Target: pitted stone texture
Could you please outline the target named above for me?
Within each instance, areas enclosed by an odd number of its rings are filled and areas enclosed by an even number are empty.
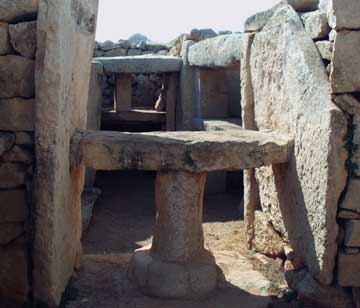
[[[327,16],[325,12],[320,10],[316,10],[318,11],[302,14],[301,17],[305,27],[305,29],[310,35],[312,39],[324,39],[328,36],[331,29],[330,28],[328,24],[328,21]]]
[[[202,41],[190,47],[188,57],[190,65],[208,68],[220,68],[232,66],[240,63],[241,54],[242,48],[242,42],[243,34],[231,34],[229,35],[224,35]]]
[[[27,249],[25,241],[22,237],[13,243],[4,247],[0,246],[0,257],[1,261],[0,272],[0,281],[3,281],[0,285],[0,298],[10,298],[20,303],[18,304],[24,304],[27,302],[28,298],[29,287],[28,282],[28,261]]]
[[[13,99],[0,99],[0,130],[21,131],[34,131],[35,111],[35,99],[29,99],[15,98]]]
[[[298,297],[302,302],[312,305],[309,307],[344,308],[353,308],[353,305],[351,296],[347,290],[343,288],[336,286],[326,286],[322,285],[317,281],[313,277],[310,273],[305,270],[301,270],[299,271],[294,271],[286,272],[286,279],[290,288],[297,292]]]
[[[15,135],[14,133],[6,132],[0,132],[0,158],[4,153],[12,148],[15,142]]]
[[[284,254],[284,249],[285,243],[269,222],[269,220],[265,214],[260,211],[255,211],[255,233],[254,246],[258,252],[274,258],[279,257],[284,257],[285,253]]]
[[[272,16],[278,5],[268,10],[257,13],[251,16],[245,21],[244,30],[246,32],[257,32],[261,30],[266,24]]]
[[[348,247],[359,247],[360,249],[360,220],[350,220],[345,222],[345,232],[344,245]]]
[[[28,213],[26,198],[26,194],[25,190],[21,189],[19,190],[10,190],[0,191],[0,224],[6,223],[21,222],[25,221]]]
[[[360,18],[359,14],[360,8],[360,2],[357,0],[323,0],[324,4],[324,8],[326,9],[328,14],[331,27],[337,30],[349,29],[360,30]]]
[[[260,194],[263,211],[271,213],[273,227],[286,238],[285,229],[288,237],[300,259],[321,282],[326,285],[332,283],[337,247],[337,238],[338,230],[336,219],[338,201],[346,182],[345,161],[347,157],[343,142],[347,129],[347,123],[343,114],[332,102],[330,94],[330,84],[321,59],[314,43],[305,30],[298,14],[290,6],[282,6],[277,10],[262,31],[256,34],[251,50],[251,77],[254,91],[255,113],[255,123],[259,130],[278,130],[294,136],[295,147],[293,157],[288,164],[277,165],[256,171],[260,189]],[[276,224],[283,219],[283,223]]]
[[[360,287],[360,253],[354,254],[347,254],[344,252],[340,252],[338,256],[338,267],[337,271],[338,275],[338,282],[340,286],[345,287]]]
[[[343,93],[360,91],[360,56],[359,52],[360,46],[360,31],[339,31],[337,34],[334,45],[334,50],[332,68],[330,77],[331,81],[331,89],[333,93]]]
[[[0,3],[0,22],[8,22],[12,23],[32,19],[36,19],[39,4],[39,0],[2,0]]]
[[[34,302],[39,301],[51,307],[58,307],[61,296],[73,272],[81,253],[81,194],[84,182],[84,171],[81,167],[70,170],[69,156],[70,140],[76,128],[86,128],[88,92],[95,32],[98,0],[40,0],[37,28],[36,103],[36,162],[35,185],[34,200],[37,210],[35,220],[35,235],[33,253],[33,290]]]
[[[287,162],[292,155],[293,143],[289,137],[280,134],[240,130],[205,132],[163,132],[141,133],[129,133],[79,130],[72,140],[72,147],[73,163],[81,162],[87,166],[99,170],[158,170],[169,171],[206,172],[227,170],[232,171],[258,167],[273,164]]]
[[[360,187],[360,180],[352,178],[353,179],[350,179],[345,197],[343,201],[340,205],[341,208],[348,210],[354,211],[360,213],[360,193],[359,195]]]
[[[214,258],[210,253],[204,252],[203,255],[194,260],[190,263],[184,263],[166,262],[153,256],[150,250],[146,247],[135,251],[130,264],[128,272],[131,280],[134,281],[143,293],[149,295],[167,299],[187,299],[191,300],[205,298],[217,287],[217,270]]]
[[[30,98],[35,96],[34,69],[34,61],[20,56],[12,55],[8,55],[6,56],[0,56],[0,98],[12,98],[17,97]]]
[[[320,41],[316,42],[316,45],[322,58],[322,59],[326,60],[331,61],[333,52],[333,43],[329,41]]]
[[[9,26],[10,40],[13,47],[16,52],[23,56],[31,59],[35,59],[36,45],[36,39],[37,41],[36,32],[36,27],[37,21],[33,21],[31,22],[24,22],[12,25]]]
[[[20,164],[10,163],[4,163],[0,164],[0,189],[5,189],[16,188],[20,186],[23,186],[25,183],[26,172],[25,167]]]
[[[157,212],[153,242],[151,250],[154,255],[161,260],[165,260],[169,262],[186,262],[202,254],[204,250],[204,242],[202,222],[203,197],[205,186],[206,174],[194,174],[182,172],[161,172],[157,174],[155,185],[155,197]]]
[[[297,12],[306,12],[313,11],[317,10],[319,4],[319,0],[282,0],[282,3],[288,4],[292,6]]]
[[[343,94],[341,95],[337,95],[334,100],[338,107],[347,113],[351,114],[352,115],[360,115],[360,103],[353,95],[347,94]]]
[[[11,48],[9,36],[9,25],[6,23],[1,23],[0,21],[0,55],[3,55],[11,53],[12,49]]]

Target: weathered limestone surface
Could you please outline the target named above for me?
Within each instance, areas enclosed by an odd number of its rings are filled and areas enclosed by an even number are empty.
[[[282,3],[288,4],[292,6],[297,12],[306,12],[313,11],[317,9],[319,4],[319,0],[283,0]]]
[[[317,41],[316,44],[322,58],[323,59],[330,61],[331,61],[333,52],[333,43],[329,41]]]
[[[205,250],[202,223],[203,199],[206,178],[206,174],[195,174],[183,172],[162,172],[157,174],[155,189],[157,213],[153,243],[150,249],[146,248],[136,251],[132,259],[129,272],[131,277],[138,285],[144,293],[164,298],[171,298],[194,299],[204,297],[216,287],[217,281],[217,271],[214,258],[211,253]]]
[[[12,49],[11,48],[9,37],[9,27],[7,23],[1,23],[0,21],[0,55],[4,55],[10,53]]]
[[[110,73],[143,73],[141,74],[153,73],[177,72],[181,70],[182,60],[178,58],[170,56],[148,55],[143,56],[120,57],[106,58],[97,58],[96,61],[101,62],[103,65],[105,72]]]
[[[347,254],[344,252],[340,252],[338,256],[338,281],[340,286],[345,287],[360,287],[360,274],[359,276],[360,268],[360,253],[354,254]]]
[[[266,24],[272,16],[277,7],[278,6],[274,6],[274,7],[268,10],[257,13],[251,16],[245,21],[244,30],[246,32],[257,32],[261,30]]]
[[[261,184],[260,191],[261,202],[264,212],[269,212],[275,229],[280,232],[287,231],[287,236],[301,260],[322,284],[330,284],[333,279],[333,272],[337,250],[337,238],[338,230],[336,222],[337,206],[340,195],[345,186],[346,179],[345,162],[347,154],[343,147],[343,142],[347,127],[346,119],[343,114],[332,102],[330,94],[330,85],[321,59],[314,43],[305,30],[298,14],[289,5],[278,8],[263,30],[256,35],[251,50],[251,76],[255,106],[255,123],[259,130],[278,130],[294,136],[295,148],[293,157],[288,164],[276,165],[257,171],[257,180]],[[284,224],[276,228],[276,220]]]
[[[320,10],[316,10],[318,11],[306,13],[301,15],[301,17],[305,27],[305,29],[310,35],[312,39],[325,39],[328,35],[330,31],[330,26],[329,28],[327,16],[325,12]]]
[[[359,195],[360,187],[360,180],[358,179],[351,179],[348,185],[347,192],[343,201],[340,205],[341,208],[348,210],[354,211],[360,213],[360,193]]]
[[[290,288],[296,291],[300,300],[316,307],[339,308],[354,308],[351,296],[347,290],[341,287],[327,286],[322,285],[317,281],[313,278],[312,274],[303,269],[299,271],[294,271],[286,272],[286,278]]]
[[[242,34],[231,34],[229,35],[223,35],[210,39],[205,40],[193,45],[190,47],[188,56],[190,65],[208,68],[217,68],[228,67],[240,63],[241,54],[242,46]]]
[[[6,56],[0,56],[0,98],[12,98],[17,97],[30,98],[35,96],[34,71],[34,61],[20,56],[12,55],[8,55]]]
[[[0,99],[0,130],[23,131],[34,131],[35,106],[35,99],[29,99],[15,98],[13,99]]]
[[[131,169],[146,170],[167,170],[197,172],[207,172],[223,170],[239,170],[288,161],[291,155],[293,143],[289,137],[279,134],[237,130],[222,132],[159,132],[134,134],[130,133],[110,132],[79,131],[72,140],[72,153],[74,163],[82,163],[89,167],[99,170],[127,170]]]
[[[17,52],[23,56],[31,59],[35,59],[36,45],[36,27],[37,21],[33,21],[31,22],[24,22],[12,25],[9,26],[10,40],[12,45],[16,52]]]
[[[25,241],[22,237],[10,245],[4,247],[0,246],[0,257],[1,261],[0,274],[0,281],[6,281],[6,283],[0,283],[0,298],[5,299],[11,294],[13,298],[21,303],[25,303],[27,301],[29,289],[28,288],[28,278],[27,249]]]
[[[269,221],[266,215],[260,211],[255,211],[255,229],[254,246],[256,250],[263,254],[273,257],[284,257],[284,249],[285,243],[269,222]]]
[[[0,4],[0,22],[17,22],[17,21],[30,18],[30,19],[34,19],[37,13],[39,4],[39,0],[2,0]]]
[[[360,31],[341,31],[337,33],[334,45],[334,52],[331,75],[330,74],[332,91],[334,93],[343,93],[360,91],[360,56],[358,52],[360,48]]]
[[[57,306],[81,253],[81,194],[84,182],[84,168],[75,168],[70,172],[69,158],[70,144],[70,139],[77,127],[86,128],[88,91],[95,31],[98,0],[40,0],[37,29],[38,37],[36,68],[36,152],[37,165],[35,177],[35,234],[33,260],[33,293],[35,301],[40,301],[51,307]]]
[[[343,0],[329,0],[325,1],[325,7],[328,13],[331,27],[337,30],[350,29],[356,29],[356,30],[360,29],[360,17],[358,12],[360,11],[360,2],[356,0],[346,0],[346,2]]]

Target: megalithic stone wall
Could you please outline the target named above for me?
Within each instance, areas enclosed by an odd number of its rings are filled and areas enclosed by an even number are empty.
[[[30,284],[31,280],[29,273],[32,267],[31,261],[32,245],[33,241],[32,232],[33,195],[32,195],[34,164],[34,127],[35,87],[34,78],[36,43],[36,33],[38,1],[32,0],[25,1],[4,0],[0,2],[0,306],[16,307],[27,302],[31,288]]]

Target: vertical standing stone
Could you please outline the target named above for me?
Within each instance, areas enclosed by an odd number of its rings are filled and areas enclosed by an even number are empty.
[[[157,174],[156,185],[156,199],[157,215],[153,243],[151,249],[142,249],[135,252],[130,267],[130,274],[132,278],[146,294],[166,298],[174,298],[191,299],[205,296],[216,287],[217,275],[215,262],[213,256],[204,247],[204,241],[202,225],[202,218],[203,198],[206,175],[181,172],[162,172]]]
[[[132,101],[131,103],[132,93],[132,85],[131,87],[132,80],[130,75],[118,75],[116,78],[115,96],[116,104],[116,111],[119,112],[126,111],[130,111],[131,109]]]

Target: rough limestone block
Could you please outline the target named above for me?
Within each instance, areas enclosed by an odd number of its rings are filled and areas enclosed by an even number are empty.
[[[12,23],[32,19],[36,19],[39,4],[39,0],[2,0],[0,3],[0,22],[10,22]]]
[[[319,0],[283,0],[282,3],[285,3],[290,5],[298,12],[306,12],[318,10]]]
[[[266,215],[260,211],[255,211],[255,238],[253,244],[257,251],[268,256],[276,258],[277,257],[284,257],[284,249],[285,243],[269,222],[269,221]]]
[[[36,83],[37,87],[36,96],[36,164],[34,201],[37,207],[37,212],[42,214],[35,217],[35,237],[33,249],[33,268],[41,268],[41,271],[34,271],[32,288],[34,301],[40,301],[50,307],[57,307],[63,292],[81,255],[81,194],[84,182],[84,168],[77,168],[70,170],[69,154],[71,137],[77,128],[86,128],[87,115],[88,91],[91,72],[91,64],[96,26],[96,20],[98,4],[98,0],[40,0],[37,27],[38,37],[37,48]]]
[[[348,210],[355,211],[359,213],[360,213],[360,193],[359,195],[360,187],[360,180],[352,178],[351,178],[349,183],[345,197],[342,203],[340,204],[341,208]]]
[[[326,39],[329,34],[330,30],[326,13],[320,10],[316,10],[318,11],[302,14],[301,17],[305,27],[305,30],[310,34],[311,38],[315,40],[320,39]]]
[[[26,192],[22,188],[18,190],[10,190],[0,191],[0,224],[12,222],[22,222],[26,220],[28,212],[27,204],[26,199]]]
[[[292,244],[300,259],[320,282],[328,286],[333,280],[333,271],[338,247],[337,242],[338,230],[336,218],[339,198],[345,186],[347,175],[345,168],[347,153],[344,148],[344,138],[347,131],[347,122],[342,111],[332,103],[329,80],[324,66],[315,44],[306,31],[298,14],[289,6],[280,6],[262,30],[256,34],[251,48],[250,71],[254,100],[255,126],[260,130],[267,130],[287,132],[294,136],[295,146],[292,160],[287,164],[257,169],[256,175],[260,188],[261,204],[264,212],[268,212],[274,227],[284,238],[283,229],[287,234],[287,238]]]
[[[20,164],[8,163],[1,163],[0,166],[0,189],[5,189],[16,188],[25,184],[25,182],[26,172],[25,167]]]
[[[0,130],[23,131],[34,131],[35,104],[35,100],[29,99],[16,98],[14,99],[0,99]]]
[[[242,42],[243,34],[231,34],[229,35],[224,35],[202,41],[198,43],[191,46],[189,50],[188,58],[190,65],[202,67],[207,68],[222,68],[232,66],[240,63],[241,54],[242,48]]]
[[[11,53],[11,47],[9,37],[9,25],[6,23],[1,23],[0,21],[0,55],[3,55]]]
[[[325,3],[325,8],[327,11],[329,18],[330,26],[337,30],[349,29],[353,29],[357,30],[360,29],[360,18],[359,14],[360,8],[360,2],[357,0],[326,0]]]
[[[360,103],[353,95],[347,94],[342,94],[340,95],[336,95],[335,99],[334,97],[334,102],[335,102],[337,106],[347,113],[353,115],[360,115]]]
[[[33,21],[31,22],[24,22],[12,25],[9,26],[10,39],[12,46],[16,52],[23,56],[31,59],[35,59],[37,37],[36,30],[37,21]]]
[[[360,247],[360,220],[350,220],[345,222],[345,232],[344,245],[348,247]]]
[[[6,132],[0,132],[0,158],[4,153],[12,148],[15,142],[15,135],[14,133]]]
[[[0,298],[6,298],[11,299],[22,304],[27,303],[29,289],[28,280],[28,263],[27,246],[24,238],[20,238],[10,245],[4,247],[0,246],[0,257],[1,261],[0,274],[0,281],[2,282],[0,285]]]
[[[334,46],[332,69],[330,77],[331,81],[331,89],[333,93],[343,93],[360,91],[360,52],[359,54],[360,46],[360,31],[339,31],[337,34]]]
[[[322,59],[326,60],[331,61],[333,52],[333,43],[329,41],[319,41],[315,43],[319,51],[322,58]]]
[[[338,276],[338,282],[340,286],[345,287],[360,287],[360,253],[356,254],[347,254],[344,252],[340,252],[338,256],[338,266],[337,270]]]
[[[0,98],[12,98],[17,97],[30,98],[35,96],[35,84],[34,79],[35,75],[34,68],[34,61],[20,56],[12,55],[5,56],[0,56]]]

